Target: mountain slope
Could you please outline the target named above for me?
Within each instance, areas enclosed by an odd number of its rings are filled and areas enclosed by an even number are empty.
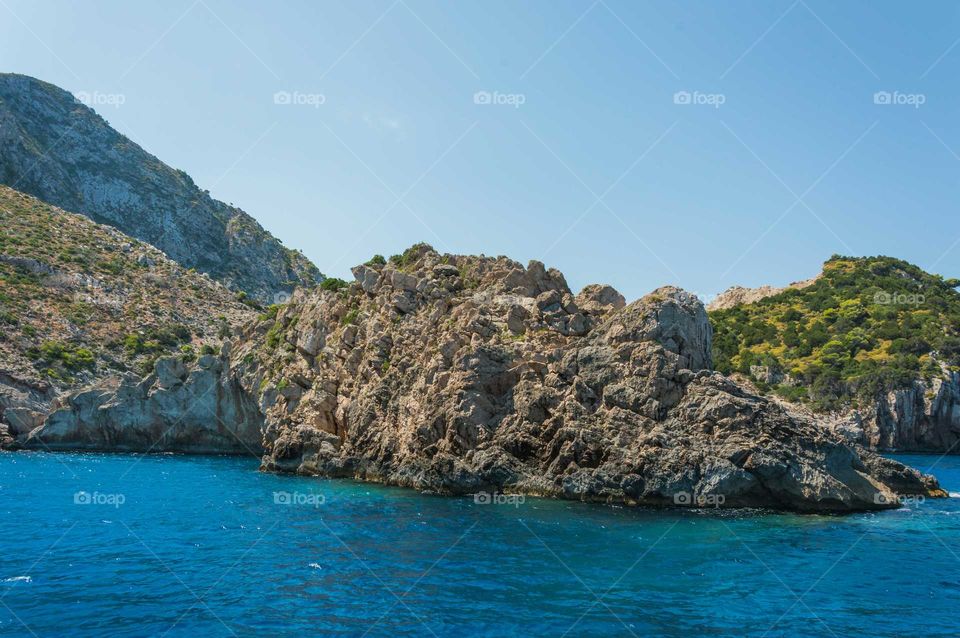
[[[0,186],[0,413],[0,421],[16,431],[35,425],[37,416],[63,390],[127,371],[149,373],[157,356],[174,353],[188,360],[201,353],[203,344],[216,346],[256,312],[236,299],[237,295],[205,275],[181,267],[155,248],[77,214],[68,213],[6,187]]]
[[[710,317],[715,329],[714,358],[719,372],[749,374],[760,388],[819,412],[849,412],[865,443],[882,448],[947,450],[960,440],[960,294],[955,289],[960,282],[932,275],[907,262],[887,257],[851,258],[836,256],[824,264],[822,275],[805,287],[789,289],[754,302],[711,311]]]
[[[0,74],[0,182],[64,209],[83,214],[161,249],[173,260],[206,273],[234,289],[245,291],[263,301],[271,300],[279,292],[290,292],[295,285],[312,285],[322,278],[316,267],[300,253],[286,248],[244,211],[211,198],[205,191],[200,190],[186,173],[171,168],[110,127],[106,121],[67,92],[55,86],[23,75]]]

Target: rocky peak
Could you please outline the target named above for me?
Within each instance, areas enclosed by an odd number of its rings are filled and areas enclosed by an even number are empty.
[[[703,304],[696,296],[671,286],[660,288],[627,306],[621,311],[608,318],[603,327],[606,340],[613,343],[652,341],[662,346],[666,351],[679,355],[682,367],[696,371],[711,369],[712,330]]]
[[[0,73],[0,182],[67,210],[110,225],[135,238],[154,245],[180,264],[203,272],[236,290],[243,290],[261,300],[271,302],[277,292],[289,292],[296,285],[315,285],[323,276],[302,254],[286,248],[244,211],[211,198],[207,192],[199,189],[185,172],[171,168],[110,127],[106,121],[65,90],[26,76]]]
[[[787,286],[779,287],[765,285],[754,288],[749,288],[741,286],[733,286],[715,297],[706,307],[710,311],[728,309],[741,305],[755,303],[769,297],[774,296],[791,289],[802,289],[808,287],[817,281],[817,276],[810,279],[791,283]]]

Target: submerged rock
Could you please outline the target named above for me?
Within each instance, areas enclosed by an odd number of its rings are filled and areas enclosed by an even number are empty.
[[[113,391],[106,401],[92,399],[92,416],[79,397],[30,435],[27,442],[103,441],[128,421],[102,417],[101,409],[137,414],[149,405],[154,426],[185,414],[183,398],[214,386],[208,404],[230,431],[262,427],[263,470],[376,481],[444,494],[507,491],[586,501],[661,506],[708,504],[727,507],[765,507],[809,511],[851,511],[897,507],[897,494],[942,495],[934,479],[854,445],[816,421],[795,416],[711,370],[712,331],[701,302],[681,290],[666,286],[627,306],[613,288],[594,286],[574,297],[561,274],[534,261],[526,268],[508,259],[443,255],[419,244],[394,263],[355,268],[356,283],[340,291],[299,292],[275,316],[254,321],[236,340],[213,381],[197,366],[181,375],[175,366],[163,366],[166,382],[147,379],[145,391]]]

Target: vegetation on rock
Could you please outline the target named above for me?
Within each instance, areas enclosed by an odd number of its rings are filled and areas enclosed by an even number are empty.
[[[716,370],[726,374],[737,372],[753,376],[763,390],[771,390],[790,400],[805,402],[817,410],[832,410],[873,400],[878,394],[960,369],[960,294],[955,290],[960,281],[932,275],[904,261],[886,257],[854,258],[835,256],[825,263],[822,275],[809,286],[787,290],[753,303],[710,312],[715,332],[713,354]]]
[[[220,339],[225,327],[236,326],[255,314],[247,303],[237,300],[236,295],[207,276],[182,268],[156,249],[79,215],[68,213],[12,189],[0,186],[0,325],[0,358],[5,372],[24,383],[65,385],[125,370],[150,371],[157,356],[181,352],[182,346]]]

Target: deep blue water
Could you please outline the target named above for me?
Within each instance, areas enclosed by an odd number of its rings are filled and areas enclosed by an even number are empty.
[[[526,636],[960,636],[960,498],[930,500],[899,511],[849,516],[809,516],[748,512],[645,511],[533,499],[520,504],[475,504],[473,500],[424,496],[409,490],[258,473],[256,460],[212,457],[0,453],[0,636],[396,636]],[[960,491],[960,457],[913,456],[899,458],[934,472],[948,490]]]

